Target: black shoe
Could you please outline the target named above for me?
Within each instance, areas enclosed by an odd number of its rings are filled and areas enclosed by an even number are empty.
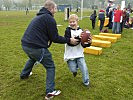
[[[77,72],[74,72],[73,75],[75,78],[77,74]]]
[[[31,73],[27,76],[20,76],[20,79],[25,79],[30,78],[28,77],[32,75],[32,72],[29,72]]]

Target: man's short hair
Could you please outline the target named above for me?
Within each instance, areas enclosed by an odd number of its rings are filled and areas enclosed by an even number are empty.
[[[50,0],[46,0],[45,4],[44,2],[44,7],[49,10],[52,8],[53,8],[57,5],[56,4],[54,1]]]

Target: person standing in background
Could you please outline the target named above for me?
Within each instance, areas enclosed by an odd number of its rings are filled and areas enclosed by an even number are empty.
[[[123,32],[123,28],[126,23],[128,15],[127,17],[127,8],[124,8],[122,12],[122,18],[121,27],[121,31],[120,29],[121,33]]]
[[[120,9],[120,5],[118,5],[116,10],[114,10],[113,21],[113,23],[112,32],[118,34],[120,33],[120,28],[121,28],[120,24],[122,21],[122,11]]]
[[[99,13],[100,26],[100,28],[99,26],[100,32],[101,32],[104,26],[105,17],[105,13],[104,15],[105,11],[104,10],[100,10]]]
[[[113,9],[111,7],[109,10],[109,15],[108,13],[109,19],[109,23],[108,28],[111,29],[112,29],[112,25],[113,25],[112,21],[113,17]]]
[[[109,4],[106,9],[106,17],[109,17],[109,9],[111,8],[111,4]]]
[[[93,13],[90,17],[91,22],[92,20],[92,29],[95,29],[96,18],[97,16],[96,11],[95,9]]]
[[[29,9],[27,7],[26,10],[26,16],[29,12]]]

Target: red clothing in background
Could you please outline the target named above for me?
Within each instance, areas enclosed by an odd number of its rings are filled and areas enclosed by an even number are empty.
[[[122,15],[122,11],[120,10],[115,10],[114,13],[114,22],[120,22],[121,17]]]

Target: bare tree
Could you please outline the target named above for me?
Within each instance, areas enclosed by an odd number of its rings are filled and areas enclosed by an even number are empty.
[[[10,10],[10,8],[12,5],[12,1],[10,0],[3,0],[3,4],[6,10]]]
[[[0,12],[2,9],[3,0],[0,0]]]

